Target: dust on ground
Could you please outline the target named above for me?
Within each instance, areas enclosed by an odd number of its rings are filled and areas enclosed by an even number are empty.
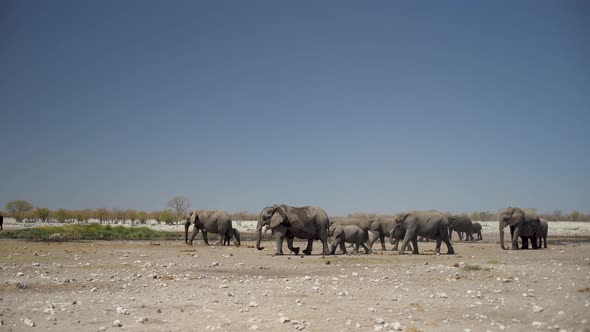
[[[267,242],[265,251],[253,249],[253,242],[245,241],[241,247],[205,245],[199,239],[193,247],[177,241],[148,242],[100,241],[54,243],[7,240],[0,241],[0,331],[46,331],[205,331],[209,330],[312,331],[366,331],[370,330],[439,331],[515,331],[552,330],[581,331],[590,329],[590,242],[550,241],[548,249],[536,250],[504,251],[495,243],[454,241],[456,255],[434,256],[434,243],[420,243],[420,255],[399,255],[395,252],[375,250],[381,245],[375,243],[373,255],[353,255],[321,256],[321,244],[316,242],[313,255],[302,257],[289,254],[273,257],[275,242]]]

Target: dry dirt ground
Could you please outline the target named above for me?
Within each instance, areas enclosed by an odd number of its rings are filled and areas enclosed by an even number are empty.
[[[502,251],[496,243],[466,243],[455,241],[456,255],[434,256],[432,243],[420,244],[421,254],[401,256],[394,252],[377,250],[371,255],[320,256],[321,244],[315,243],[314,255],[304,257],[289,255],[273,257],[274,242],[267,242],[265,251],[258,251],[247,241],[240,247],[205,246],[200,239],[192,247],[176,241],[149,242],[101,241],[55,243],[8,240],[0,240],[0,331],[206,331],[210,330],[313,331],[371,331],[375,330],[436,331],[516,331],[547,330],[590,331],[590,242],[551,241],[547,250]]]

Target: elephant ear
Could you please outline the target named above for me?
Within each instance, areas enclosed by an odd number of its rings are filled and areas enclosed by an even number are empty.
[[[508,225],[513,226],[523,221],[525,216],[523,211],[517,208],[509,208],[508,215]]]
[[[191,223],[195,223],[198,218],[197,212],[198,211],[194,210],[192,212],[191,210],[190,217],[190,221]]]
[[[270,225],[268,225],[272,228],[275,228],[287,220],[286,214],[284,210],[281,206],[276,206],[273,211],[272,216],[270,220]]]
[[[341,227],[335,227],[335,228],[332,235],[333,238],[339,238],[343,232],[343,228]]]

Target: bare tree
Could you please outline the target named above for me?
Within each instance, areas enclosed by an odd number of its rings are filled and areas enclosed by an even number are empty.
[[[174,196],[169,202],[168,200],[167,206],[173,210],[178,218],[182,218],[190,207],[191,205],[189,201],[186,197],[182,196]]]

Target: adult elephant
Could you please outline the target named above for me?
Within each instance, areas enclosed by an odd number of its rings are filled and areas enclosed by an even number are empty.
[[[399,240],[403,236],[402,248],[399,254],[404,254],[406,247],[411,240],[414,247],[413,253],[418,255],[418,236],[431,239],[436,240],[436,247],[435,251],[436,255],[440,255],[441,242],[444,241],[448,249],[447,254],[454,254],[454,250],[449,240],[448,233],[448,220],[441,213],[434,211],[413,211],[397,214],[392,224],[391,238],[395,237]]]
[[[499,230],[500,242],[502,249],[507,250],[509,249],[504,246],[504,230],[509,225],[512,242],[510,250],[518,250],[518,238],[521,237],[523,244],[523,248],[529,248],[524,244],[528,243],[528,239],[531,239],[533,249],[538,249],[536,238],[541,234],[541,225],[539,217],[534,214],[526,214],[522,209],[515,207],[509,207],[500,211],[498,215],[499,219]]]
[[[462,241],[461,232],[465,233],[465,241],[473,241],[473,222],[469,217],[460,215],[452,215],[447,218],[449,225],[449,240],[453,240],[452,239],[453,230],[459,234],[459,237]]]
[[[210,211],[200,209],[202,210],[192,210],[187,217],[185,223],[185,243],[191,245],[198,232],[202,231],[204,243],[209,245],[207,234],[210,233],[218,234],[219,238],[218,245],[223,245],[223,241],[225,237],[234,237],[234,245],[238,245],[239,241],[237,234],[232,231],[232,223],[230,215],[224,211],[214,210]],[[191,222],[194,226],[194,228],[189,241],[188,232]]]
[[[325,211],[319,207],[309,206],[295,207],[282,204],[265,207],[261,212],[258,219],[256,232],[257,232],[256,248],[259,250],[265,249],[260,245],[262,234],[262,228],[266,226],[271,229],[277,240],[277,248],[276,255],[283,255],[282,244],[286,237],[288,248],[297,255],[299,252],[299,247],[293,247],[293,241],[295,237],[308,240],[307,247],[302,253],[309,255],[312,253],[313,240],[320,240],[323,245],[322,255],[329,255],[328,238],[329,220]]]

